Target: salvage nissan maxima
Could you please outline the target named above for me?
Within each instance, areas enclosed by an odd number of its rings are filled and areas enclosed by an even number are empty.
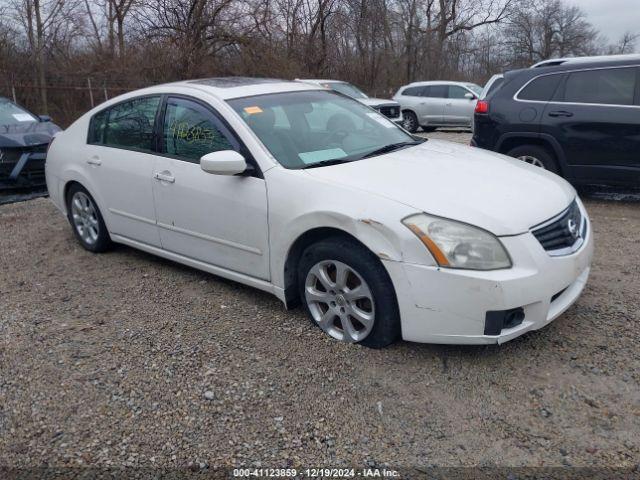
[[[547,325],[576,301],[587,281],[593,250],[593,235],[585,209],[572,186],[556,175],[505,156],[443,141],[417,139],[382,115],[352,99],[313,85],[265,79],[223,78],[180,82],[144,89],[115,98],[88,112],[54,139],[46,161],[46,178],[52,202],[66,215],[81,246],[93,252],[103,252],[115,241],[276,294],[289,307],[301,302],[314,323],[335,339],[381,348],[400,338],[417,342],[468,344],[498,344]]]

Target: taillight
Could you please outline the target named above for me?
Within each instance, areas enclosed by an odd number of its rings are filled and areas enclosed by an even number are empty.
[[[489,109],[489,102],[484,100],[480,100],[476,102],[475,113],[484,114],[488,113]]]

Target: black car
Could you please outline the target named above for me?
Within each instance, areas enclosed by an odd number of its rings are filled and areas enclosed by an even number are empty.
[[[45,185],[44,165],[47,147],[54,135],[60,128],[52,122],[48,116],[38,116],[12,102],[6,98],[0,97],[0,189],[26,188],[40,187]]]
[[[548,62],[530,69],[507,72],[502,83],[477,104],[474,119],[474,133],[471,145],[512,156],[562,175],[574,184],[599,184],[640,186],[640,55],[631,56],[567,59]]]

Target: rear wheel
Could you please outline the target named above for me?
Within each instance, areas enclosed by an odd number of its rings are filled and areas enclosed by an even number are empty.
[[[559,171],[556,161],[552,154],[550,154],[548,150],[538,145],[522,145],[511,150],[506,154],[524,162],[550,171],[557,174]]]
[[[419,124],[416,115],[411,111],[403,111],[403,128],[411,133],[415,133],[419,128]]]
[[[382,348],[394,342],[400,336],[400,320],[394,289],[388,274],[378,259],[366,249],[347,239],[333,238],[313,244],[304,251],[300,262],[298,276],[300,296],[313,323],[335,339],[346,342],[358,343],[371,348]]]
[[[67,194],[67,206],[68,218],[76,237],[84,248],[95,253],[104,252],[111,246],[111,241],[102,216],[94,200],[86,189],[78,184],[74,184],[70,188]]]

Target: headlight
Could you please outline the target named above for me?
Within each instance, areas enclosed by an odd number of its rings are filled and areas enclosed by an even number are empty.
[[[508,254],[499,239],[489,232],[470,225],[455,221],[423,214],[418,214],[405,218],[403,222],[422,242],[431,253],[440,267],[477,270],[492,270],[510,268],[512,264]]]

